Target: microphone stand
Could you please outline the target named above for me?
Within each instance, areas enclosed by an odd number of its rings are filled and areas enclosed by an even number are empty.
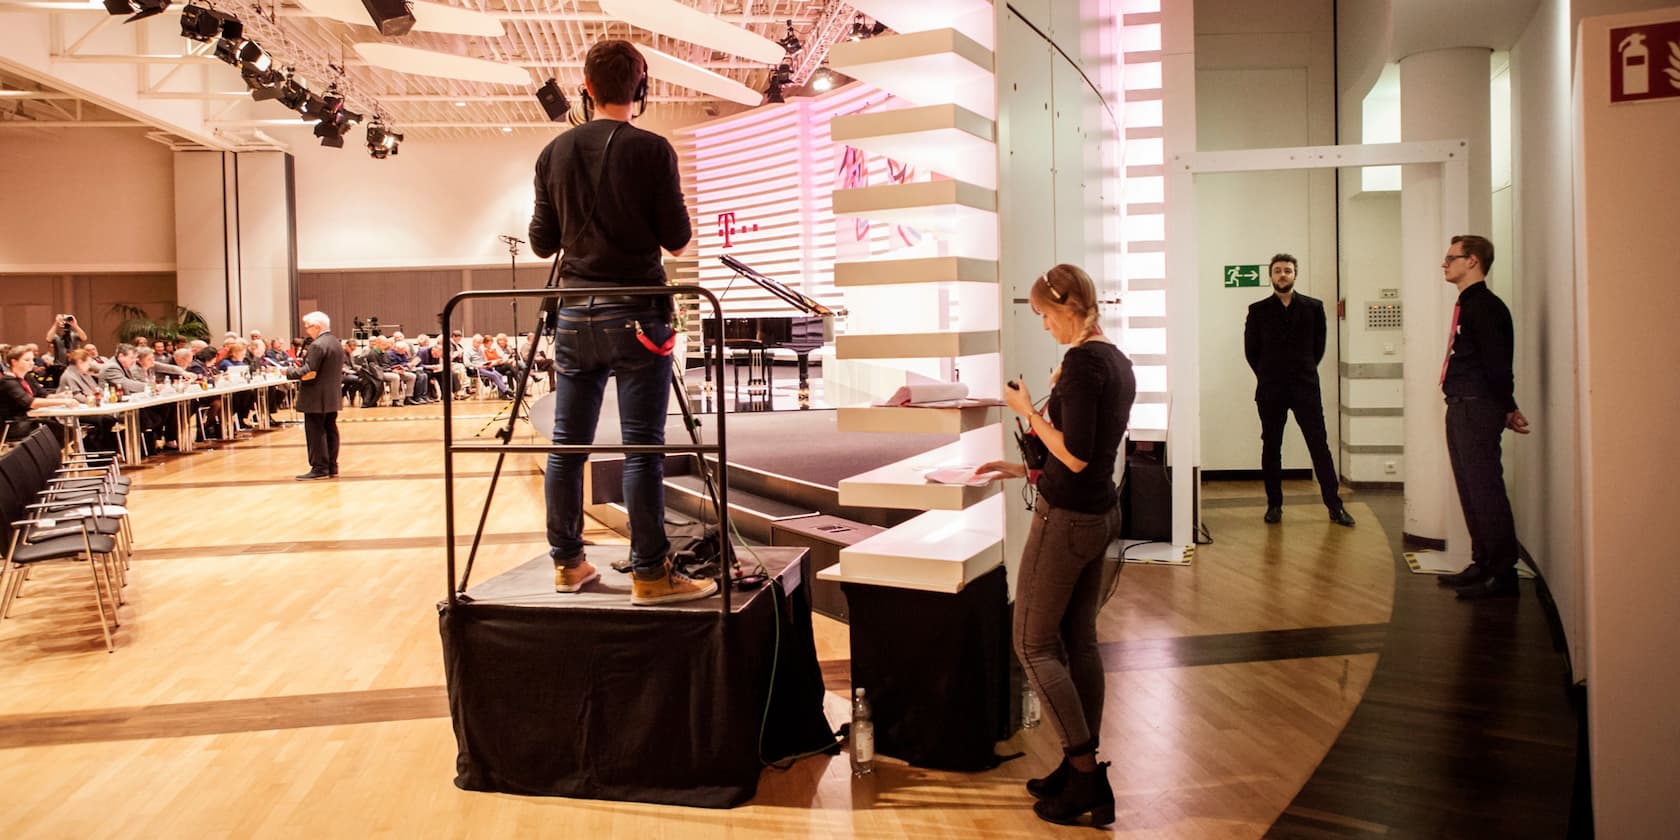
[[[510,289],[517,291],[517,256],[520,247],[525,241],[514,236],[508,235],[500,235],[499,239],[507,246],[510,257]],[[519,324],[518,301],[515,297],[511,302],[513,322],[516,331]]]

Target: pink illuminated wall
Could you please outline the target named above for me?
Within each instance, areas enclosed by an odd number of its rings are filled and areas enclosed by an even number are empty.
[[[834,304],[842,298],[833,285],[833,264],[840,250],[858,246],[864,255],[879,255],[916,241],[916,232],[894,226],[843,221],[837,229],[830,196],[839,187],[928,178],[877,155],[862,155],[830,141],[829,122],[834,116],[900,107],[900,103],[882,91],[857,82],[818,97],[798,97],[682,130],[675,139],[686,191],[694,208],[700,283],[722,296],[728,316],[794,314],[786,305],[746,281],[739,280],[717,260],[724,252],[822,302]]]

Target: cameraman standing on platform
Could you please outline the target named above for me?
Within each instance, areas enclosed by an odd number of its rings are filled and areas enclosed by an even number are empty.
[[[558,136],[536,161],[535,204],[529,235],[534,254],[543,258],[562,251],[559,269],[562,288],[555,343],[556,391],[553,443],[593,444],[607,377],[615,376],[623,441],[627,444],[663,444],[668,403],[672,390],[671,298],[613,294],[613,287],[664,285],[661,248],[680,255],[693,237],[673,147],[663,137],[631,126],[632,104],[647,100],[647,62],[627,40],[606,40],[592,46],[585,59],[585,102],[597,102],[593,119]],[[631,531],[632,605],[653,605],[695,600],[716,592],[716,581],[694,581],[672,571],[664,527],[663,454],[626,455],[622,486]],[[546,471],[547,533],[558,592],[576,592],[599,575],[586,558],[582,539],[583,473],[587,456],[550,454]]]

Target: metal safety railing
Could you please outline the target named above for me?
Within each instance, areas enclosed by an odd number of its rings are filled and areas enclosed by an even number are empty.
[[[476,552],[506,454],[692,454],[697,460],[716,455],[716,503],[720,528],[720,610],[725,620],[730,615],[734,561],[728,518],[728,480],[724,404],[719,399],[715,412],[716,443],[619,444],[515,444],[509,435],[501,435],[500,443],[454,441],[453,399],[445,399],[443,404],[443,423],[448,604],[452,609],[462,599],[471,570],[470,556],[466,576],[457,577],[457,532],[455,516],[455,455],[470,453],[495,453],[499,456],[473,545]],[[647,296],[691,294],[706,300],[721,324],[723,316],[720,300],[710,291],[698,285],[617,286],[606,289],[574,289],[484,290],[460,292],[449,299],[441,315],[441,331],[446,340],[452,335],[455,310],[464,302],[490,300],[555,299],[544,302],[539,315],[539,327],[527,352],[532,357],[546,334],[551,334],[559,296],[587,295],[593,290],[618,296]],[[508,430],[516,424],[519,408],[523,405],[532,358],[525,359],[526,373],[521,376],[513,398]],[[453,365],[446,355],[442,369],[444,388],[452,395],[456,387]],[[721,383],[723,374],[723,354],[719,354],[714,372]],[[678,399],[686,399],[686,391],[679,388]]]

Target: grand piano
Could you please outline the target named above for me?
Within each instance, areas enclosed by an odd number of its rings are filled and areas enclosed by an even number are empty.
[[[773,350],[784,349],[796,353],[798,363],[800,407],[809,408],[809,353],[833,340],[833,310],[776,280],[753,269],[731,256],[726,255],[720,258],[724,265],[805,314],[796,316],[725,318],[703,318],[701,325],[701,340],[707,388],[711,386],[711,361],[713,352],[745,351],[748,372],[747,394],[750,399],[762,394],[767,408],[771,399]],[[739,370],[736,366],[736,393],[740,395]]]

